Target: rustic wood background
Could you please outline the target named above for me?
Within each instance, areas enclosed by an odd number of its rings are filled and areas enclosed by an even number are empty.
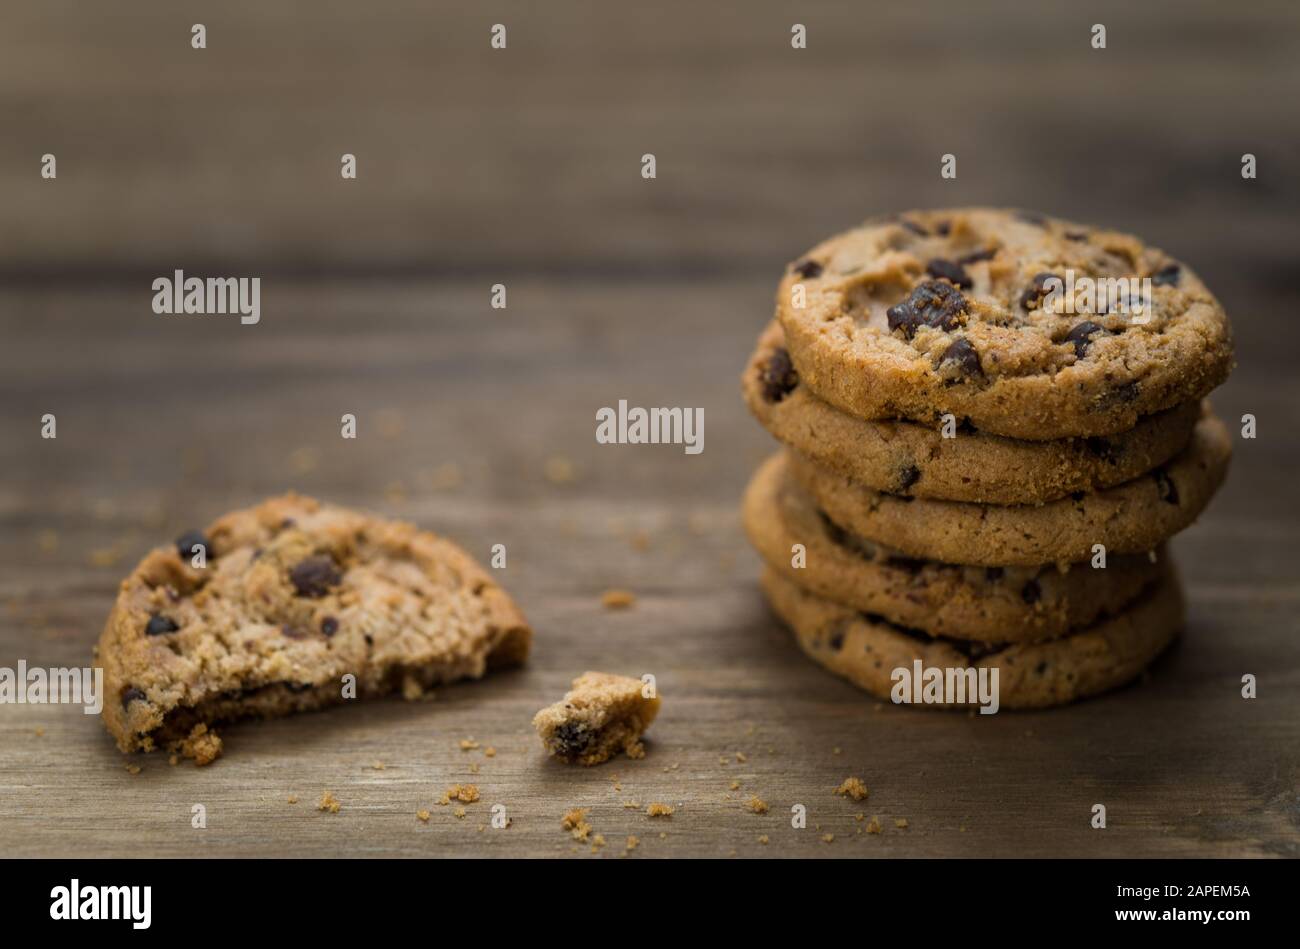
[[[96,719],[69,707],[0,706],[0,853],[15,855],[588,855],[560,830],[561,814],[582,805],[616,857],[636,834],[635,856],[1300,856],[1300,653],[1297,566],[1297,188],[1300,7],[1287,3],[888,4],[782,3],[529,4],[166,2],[102,5],[66,1],[6,7],[0,56],[0,664],[85,665],[120,578],[147,548],[227,510],[289,488],[402,517],[453,536],[482,558],[499,541],[510,550],[505,582],[538,630],[527,668],[441,691],[431,704],[382,703],[226,730],[227,755],[207,770],[146,756],[133,776]],[[1226,417],[1259,416],[1259,439],[1239,442],[1229,483],[1206,516],[1175,543],[1191,596],[1188,634],[1142,684],[1064,710],[977,718],[880,706],[805,660],[764,607],[736,511],[746,476],[773,444],[744,411],[736,382],[784,262],[823,236],[879,211],[965,202],[1027,206],[1136,231],[1195,265],[1235,316],[1240,367],[1215,400]],[[586,668],[657,675],[665,703],[646,760],[570,770],[543,758],[528,719]],[[149,281],[173,270],[263,277],[263,322],[153,316]],[[705,451],[595,445],[594,412],[617,401],[705,407]],[[462,821],[433,803],[450,783],[476,782],[483,796]],[[871,799],[856,805],[830,793],[849,774],[863,777]],[[609,586],[636,592],[632,610],[604,611],[599,596]],[[498,802],[514,821],[508,830],[479,829]],[[337,437],[343,411],[360,416],[357,442]],[[883,835],[859,835],[855,814],[880,815]],[[489,285],[508,284],[509,309],[489,309]],[[359,156],[359,180],[339,179],[341,153]],[[791,23],[808,24],[810,49],[789,48]],[[508,50],[488,49],[491,23],[508,25]],[[958,155],[958,180],[939,180],[941,153]],[[1089,26],[1107,24],[1109,49],[1089,49]],[[1259,180],[1240,180],[1242,153],[1258,155]],[[38,438],[42,413],[58,415],[58,440]],[[208,50],[189,48],[191,23],[208,25]],[[1245,672],[1261,677],[1258,700],[1238,697]],[[326,788],[343,802],[336,816],[313,806]],[[43,153],[58,155],[58,180],[38,177]],[[1089,829],[1092,804],[1107,805],[1109,829]],[[545,476],[558,458],[575,469],[569,484]],[[658,180],[638,176],[644,152],[657,154]],[[654,800],[679,807],[666,821],[643,814]],[[808,806],[809,829],[790,829],[793,803]],[[190,828],[194,803],[207,806],[207,830]],[[766,816],[743,809],[750,793],[772,805]],[[471,736],[498,755],[458,749]]]

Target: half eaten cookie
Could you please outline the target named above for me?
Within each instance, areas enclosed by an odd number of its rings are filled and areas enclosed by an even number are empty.
[[[203,532],[189,531],[174,546],[151,551],[123,583],[98,645],[97,660],[105,675],[104,721],[123,753],[165,747],[207,763],[221,746],[207,726],[238,718],[279,716],[396,692],[413,699],[432,686],[480,676],[493,667],[520,663],[527,657],[532,632],[513,602],[463,550],[446,540],[411,526],[290,494],[224,516]]]
[[[538,712],[532,721],[548,752],[566,763],[594,765],[605,761],[622,751],[630,758],[640,758],[646,755],[640,737],[657,715],[661,699],[640,679],[606,673],[589,671],[573,681],[571,690],[558,702]]]

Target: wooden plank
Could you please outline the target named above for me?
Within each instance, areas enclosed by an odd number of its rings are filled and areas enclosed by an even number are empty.
[[[1282,1],[1225,7],[1214,0],[1160,4],[1110,4],[1086,13],[1065,4],[942,5],[710,4],[668,0],[641,9],[586,3],[516,4],[494,12],[463,4],[378,0],[366,4],[238,1],[211,8],[147,0],[122,11],[61,0],[9,9],[0,42],[0,113],[10,118],[0,139],[0,273],[49,278],[178,265],[224,272],[442,274],[693,274],[740,270],[765,274],[815,241],[883,208],[978,203],[1025,205],[1133,229],[1191,259],[1219,258],[1282,283],[1299,202],[1286,170],[1300,140],[1300,116],[1278,105],[1300,95],[1299,7]],[[1238,164],[1244,151],[1259,155],[1260,180],[1242,183]],[[344,183],[337,170],[343,152],[359,156],[360,179]],[[809,50],[790,49],[789,27],[796,18],[810,29]],[[499,19],[509,27],[507,51],[489,50],[489,27]],[[1091,50],[1088,30],[1095,17],[1108,25],[1108,49]],[[199,19],[210,29],[207,50],[191,50],[188,27]],[[58,181],[41,181],[38,161],[48,151],[60,159]],[[937,171],[942,153],[958,155],[958,180],[940,181]],[[639,160],[648,151],[658,157],[658,179],[641,180]]]
[[[558,824],[567,808],[584,805],[615,857],[630,833],[642,840],[635,856],[1300,855],[1296,792],[1300,723],[1296,506],[1278,504],[1291,491],[1300,382],[1276,351],[1282,320],[1289,296],[1259,291],[1240,331],[1242,369],[1215,399],[1224,415],[1260,414],[1262,437],[1238,446],[1230,482],[1202,521],[1175,542],[1192,604],[1188,634],[1145,683],[1065,710],[975,718],[880,706],[805,660],[764,607],[735,507],[749,471],[773,446],[741,405],[737,376],[766,311],[770,281],[513,283],[508,311],[490,311],[484,282],[266,284],[264,322],[252,328],[215,318],[169,321],[149,313],[146,282],[0,291],[0,664],[84,665],[121,577],[146,548],[214,515],[288,487],[405,518],[450,535],[480,557],[497,541],[511,551],[504,581],[538,629],[537,651],[525,669],[442,690],[431,704],[382,703],[227,730],[227,754],[207,770],[147,756],[133,777],[96,720],[70,708],[0,708],[0,852],[17,855],[566,855],[575,849]],[[666,702],[646,759],[575,771],[544,760],[528,719],[585,668],[656,674]],[[706,451],[694,457],[672,446],[596,446],[594,410],[617,400],[705,407]],[[476,782],[484,798],[460,821],[434,803],[448,784]],[[863,777],[872,795],[859,806],[830,793],[849,774]],[[599,593],[617,585],[638,593],[633,610],[603,611]],[[551,455],[571,460],[577,480],[555,485],[543,473]],[[361,416],[361,439],[345,445],[335,427],[344,410]],[[37,421],[44,410],[59,413],[59,439],[42,443]],[[1243,672],[1261,676],[1260,699],[1247,703],[1237,695]],[[507,806],[511,828],[478,830],[495,803]],[[339,815],[320,814],[313,805],[327,787],[344,803]],[[882,817],[883,835],[858,835],[857,813]],[[1089,830],[1090,806],[1107,804],[1110,829]],[[680,807],[667,821],[643,814],[652,800]],[[500,751],[491,759],[456,745],[469,736]],[[457,464],[462,483],[439,488],[436,470]],[[792,830],[788,809],[805,804],[810,828]],[[208,830],[190,828],[192,804],[207,806]],[[771,804],[766,816],[743,810],[750,793]],[[116,552],[117,563],[95,566],[96,551]]]

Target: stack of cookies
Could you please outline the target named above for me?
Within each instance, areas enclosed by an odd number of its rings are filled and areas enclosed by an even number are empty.
[[[762,584],[772,605],[813,659],[874,695],[889,699],[898,668],[997,668],[1001,707],[1047,707],[1101,692],[1134,678],[1175,638],[1183,622],[1183,597],[1164,542],[1196,519],[1224,479],[1230,455],[1230,436],[1202,398],[1226,378],[1233,364],[1230,330],[1222,307],[1191,270],[1133,237],[1024,212],[968,209],[919,212],[874,221],[819,245],[791,266],[778,291],[776,318],[764,331],[742,381],[747,405],[786,449],[761,465],[745,493],[745,529],[767,566]]]

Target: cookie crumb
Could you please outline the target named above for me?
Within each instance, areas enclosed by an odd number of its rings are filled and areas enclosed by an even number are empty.
[[[564,814],[561,821],[562,828],[570,832],[574,839],[586,841],[592,830],[591,825],[585,820],[589,809],[583,808],[574,808]]]
[[[638,846],[640,841],[635,835],[628,835],[626,843],[626,850],[629,851],[635,850]]]
[[[735,759],[737,763],[747,763],[748,760],[746,755],[742,752],[735,752]]]
[[[574,680],[562,699],[539,711],[533,718],[533,725],[548,753],[563,763],[591,766],[603,763],[622,752],[632,759],[643,759],[647,753],[640,737],[657,715],[661,702],[660,695],[646,695],[646,687],[640,679],[608,673],[588,671]]]
[[[652,803],[648,805],[646,813],[651,817],[669,817],[675,812],[675,808],[670,805],[662,803]]]
[[[877,816],[873,816],[866,826],[866,832],[870,834],[882,834],[882,827]]]
[[[893,821],[897,829],[906,829],[910,826],[909,821],[905,818],[897,818]]]
[[[467,813],[466,809],[462,806],[458,806],[453,812],[453,816],[459,819],[463,819]]]
[[[637,597],[630,591],[622,589],[608,589],[602,594],[601,601],[604,607],[611,610],[626,609],[634,605]]]
[[[855,801],[860,801],[866,799],[869,794],[869,790],[865,785],[860,778],[851,776],[845,779],[839,787],[834,792],[836,795],[848,797]]]
[[[203,722],[194,726],[185,739],[173,742],[169,746],[169,750],[179,752],[183,757],[193,759],[196,765],[201,766],[209,764],[221,755],[223,744],[222,739]]]
[[[135,764],[128,764],[126,767],[126,772],[134,776],[141,773],[142,769],[141,767]]]
[[[497,755],[497,750],[493,747],[490,746],[484,749],[484,756],[488,758],[493,758]]]
[[[45,736],[45,729],[39,726],[34,729],[34,733],[35,737],[39,738]]]
[[[827,844],[829,844],[833,842],[836,836],[832,833],[827,833],[822,835],[822,841]]]
[[[729,786],[729,791],[737,791],[741,789],[741,784],[738,780],[733,780]]]
[[[745,806],[750,811],[755,814],[766,814],[769,810],[769,805],[756,795],[751,795]]]
[[[467,738],[460,741],[458,745],[461,751],[466,751],[474,750],[479,748],[479,743],[472,738]]]
[[[179,756],[175,754],[171,754],[168,759],[168,764],[173,767],[179,765]]]
[[[421,809],[416,812],[416,816],[420,821],[428,823],[432,813],[426,809]]]
[[[459,784],[449,787],[444,797],[443,803],[449,804],[453,800],[465,803],[476,803],[480,798],[479,790],[476,785],[468,784],[463,785]]]
[[[380,761],[376,761],[372,763],[372,769],[376,771],[382,771],[386,770],[386,766],[384,762]]]
[[[331,791],[327,790],[323,792],[317,807],[319,811],[335,814],[339,813],[341,806],[341,802],[335,797]]]
[[[291,805],[296,804],[300,801],[297,795],[289,795],[287,798],[287,803]]]

